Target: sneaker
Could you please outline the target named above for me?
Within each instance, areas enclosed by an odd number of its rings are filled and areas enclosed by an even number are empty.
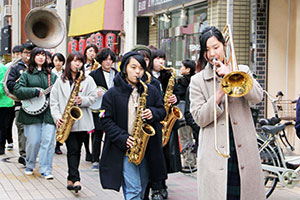
[[[163,196],[161,195],[160,190],[154,190],[152,191],[151,200],[163,200]]]
[[[92,162],[92,171],[99,171],[99,163],[98,162],[94,162],[93,164]]]
[[[24,157],[20,156],[18,160],[18,163],[23,164],[25,167],[26,165],[26,161]]]
[[[52,174],[48,173],[41,173],[42,176],[47,180],[52,180],[54,178]]]
[[[9,151],[13,150],[13,143],[11,143],[7,145],[7,150]]]
[[[25,170],[25,174],[28,175],[32,175],[33,173],[33,169],[27,168],[26,166]]]
[[[168,192],[166,188],[160,190],[160,194],[162,195],[163,199],[168,199]]]

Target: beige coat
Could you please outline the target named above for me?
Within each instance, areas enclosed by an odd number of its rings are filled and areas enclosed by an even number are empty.
[[[73,126],[71,131],[89,131],[94,129],[94,125],[92,113],[90,107],[97,99],[97,87],[92,77],[88,75],[85,80],[80,83],[80,87],[78,95],[82,98],[82,102],[80,106],[82,113],[82,117],[80,120],[76,120]],[[53,87],[51,91],[50,100],[50,104],[51,114],[55,123],[60,117],[61,119],[72,90],[74,84],[70,87],[69,81],[63,82],[61,78],[58,78]]]
[[[198,161],[198,200],[225,200],[227,191],[227,166],[228,160],[218,155],[214,148],[214,125],[213,80],[213,71],[208,65],[204,70],[192,77],[190,85],[190,110],[196,122],[201,128],[199,135]],[[263,181],[263,175],[256,140],[256,133],[249,105],[249,102],[254,104],[260,102],[263,97],[262,87],[253,78],[253,89],[245,96],[238,98],[229,97],[228,99],[230,118],[232,126],[238,160],[241,183],[241,200],[258,200],[265,199],[265,195]],[[224,153],[226,141],[226,124],[224,108],[224,97],[222,101],[217,107],[217,129],[218,147]],[[239,69],[251,74],[250,69],[244,65]],[[218,79],[217,88],[219,82]]]

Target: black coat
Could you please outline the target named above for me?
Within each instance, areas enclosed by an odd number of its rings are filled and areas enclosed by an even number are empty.
[[[16,84],[16,82],[20,77],[23,72],[26,71],[26,67],[27,68],[24,62],[22,60],[16,65],[11,67],[11,69],[8,75],[7,82],[7,87],[11,93],[14,93],[13,89]],[[21,103],[16,101],[15,104],[16,106],[20,106],[21,104]]]
[[[104,76],[102,67],[99,67],[98,69],[91,72],[89,74],[94,80],[97,86],[101,86],[108,90],[109,89],[108,87]],[[99,113],[92,112],[93,116],[94,126],[95,124],[95,130],[102,130],[102,127],[99,116]],[[115,71],[115,75],[117,74],[117,70],[113,68],[111,69]]]
[[[130,95],[134,88],[130,85],[122,78],[119,72],[114,79],[114,86],[104,94],[101,110],[105,110],[104,115],[101,119],[105,133],[105,139],[102,156],[101,157],[99,171],[101,184],[104,189],[112,189],[119,192],[123,178],[123,160],[127,149],[126,146],[126,140],[130,135],[128,132],[128,103]],[[165,116],[165,110],[162,103],[162,98],[157,89],[150,85],[148,85],[147,107],[152,111],[153,118],[146,122],[155,127],[155,124],[161,121]],[[143,89],[139,87],[139,94]]]

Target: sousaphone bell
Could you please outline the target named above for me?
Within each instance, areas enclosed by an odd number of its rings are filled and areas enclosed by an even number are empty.
[[[25,30],[28,38],[31,42],[40,47],[48,49],[54,48],[60,44],[63,40],[65,36],[66,31],[65,26],[62,20],[56,12],[55,9],[47,8],[33,8],[27,15],[25,19]]]

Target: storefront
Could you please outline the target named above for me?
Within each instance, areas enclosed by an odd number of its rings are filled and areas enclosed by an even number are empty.
[[[156,46],[164,51],[166,54],[168,65],[179,69],[181,65],[181,61],[187,58],[197,61],[199,54],[199,39],[200,33],[203,28],[207,26],[207,1],[171,1],[174,3],[170,3],[170,1],[154,1],[154,3],[149,0],[149,2],[144,0],[139,2],[138,7],[138,12],[139,16],[144,16],[148,14],[151,17],[156,16],[155,18],[157,21],[157,35],[156,33],[157,41]],[[141,2],[146,2],[142,6],[146,6],[141,8]],[[150,32],[153,27],[153,23],[150,29]],[[147,9],[148,7],[148,11],[144,11]]]

